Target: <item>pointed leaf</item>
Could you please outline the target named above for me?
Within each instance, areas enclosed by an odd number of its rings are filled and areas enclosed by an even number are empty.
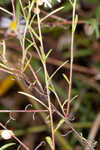
[[[23,92],[17,92],[19,93],[29,97],[35,100],[48,109],[48,108],[42,101],[30,94]]]
[[[72,32],[75,32],[78,20],[78,15],[76,15],[75,18],[74,27],[72,28]]]
[[[50,136],[48,136],[45,138],[51,149],[52,149],[53,145],[52,147],[52,141]]]
[[[46,60],[52,51],[52,49],[50,49],[46,55]]]
[[[67,82],[69,85],[70,83],[70,82],[68,78],[64,73],[63,76]]]
[[[5,146],[0,147],[0,150],[4,150],[11,146],[17,144],[15,143],[10,143],[8,144],[3,145]]]
[[[57,126],[54,131],[56,132],[61,126],[65,121],[65,119],[61,119],[57,125]]]

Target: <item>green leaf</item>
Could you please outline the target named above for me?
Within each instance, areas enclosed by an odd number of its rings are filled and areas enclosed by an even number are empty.
[[[3,145],[5,146],[0,147],[0,150],[4,150],[11,146],[17,144],[15,143],[10,143],[8,144]]]
[[[0,66],[4,68],[9,70],[13,70],[13,68],[9,68],[7,65],[0,63]]]
[[[40,49],[42,57],[43,63],[45,63],[46,59],[45,53],[44,52],[40,46]]]
[[[74,29],[75,31],[78,21],[78,15],[76,13],[75,20]]]
[[[67,82],[69,85],[70,83],[70,82],[68,78],[64,73],[63,76]]]
[[[27,53],[27,51],[35,44],[33,43],[32,43],[28,45],[24,51],[24,57],[26,57]]]
[[[53,145],[52,147],[52,141],[50,136],[48,136],[45,138],[51,149],[52,149]]]
[[[47,105],[45,105],[42,101],[30,94],[23,92],[17,92],[19,93],[29,97],[35,100],[48,109]]]
[[[54,14],[63,9],[65,7],[62,7],[58,8],[47,15],[40,20],[40,24],[42,22],[49,17]]]
[[[40,41],[40,37],[39,36],[31,26],[29,25],[28,27],[35,37]]]
[[[68,61],[69,60],[66,61],[55,70],[53,74],[49,77],[48,81],[50,81],[52,79],[59,69],[61,69]]]
[[[31,55],[30,57],[27,61],[24,67],[23,71],[24,73],[27,68],[31,60]]]
[[[50,49],[46,55],[46,60],[52,51],[52,49]]]
[[[61,119],[57,125],[57,126],[54,131],[56,132],[65,121],[65,119]]]
[[[74,27],[72,28],[72,32],[75,32],[78,20],[78,15],[76,15],[75,18]]]

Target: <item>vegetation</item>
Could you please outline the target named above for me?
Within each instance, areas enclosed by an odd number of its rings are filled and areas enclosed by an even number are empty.
[[[100,45],[100,34],[99,30],[100,14],[100,4],[99,0],[86,1],[84,0],[71,0],[67,1],[61,0],[5,0],[0,0],[0,100],[0,136],[1,134],[0,143],[0,150],[8,149],[9,150],[18,149],[35,150],[39,149],[48,150],[92,150],[96,149],[99,150],[100,143],[99,138],[100,114],[99,109],[100,85],[99,87],[100,75],[100,53],[99,49]]]

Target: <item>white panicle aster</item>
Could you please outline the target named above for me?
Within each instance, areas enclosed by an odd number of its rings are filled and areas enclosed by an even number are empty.
[[[6,17],[2,17],[0,20],[0,28],[8,28],[10,26],[11,20],[10,19]]]
[[[52,8],[52,0],[38,0],[38,4],[41,5],[45,4],[44,5],[44,7],[47,7]],[[59,3],[62,1],[60,0],[55,0]]]
[[[16,24],[16,21],[13,19],[12,19],[5,17],[1,17],[0,20],[0,28],[2,28],[7,29],[7,30],[5,34],[5,36],[9,35],[9,33],[13,32],[18,36],[23,36],[25,29],[25,24],[26,24],[24,19],[20,19],[20,21],[19,30]]]
[[[61,3],[61,0],[57,0],[58,3]]]
[[[7,140],[11,139],[14,134],[11,130],[3,130],[1,133],[1,137],[6,140]]]
[[[43,0],[44,6],[47,7],[52,8],[52,0]]]

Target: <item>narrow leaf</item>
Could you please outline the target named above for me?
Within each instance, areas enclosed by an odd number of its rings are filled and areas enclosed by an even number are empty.
[[[78,21],[78,15],[76,15],[75,18],[74,27],[72,28],[72,32],[75,32]]]
[[[48,136],[45,138],[51,149],[53,148],[52,143],[51,137],[49,136]]]
[[[52,51],[52,49],[50,49],[46,55],[46,60]]]
[[[57,125],[57,126],[54,131],[55,132],[58,130],[65,121],[65,119],[61,119]]]
[[[45,53],[44,52],[41,47],[40,47],[42,58],[42,59],[45,64],[46,58]]]
[[[48,81],[50,81],[54,76],[57,72],[59,69],[60,71],[60,67],[61,69],[67,62],[68,64],[68,60],[66,61],[55,70],[53,74],[49,77]]]
[[[14,14],[9,11],[1,7],[0,6],[0,10],[1,10],[12,16],[14,16],[12,15]]]
[[[69,85],[70,83],[70,82],[68,78],[64,73],[63,76],[67,82]]]
[[[63,9],[65,7],[61,7],[53,11],[44,17],[40,20],[40,24],[42,22],[49,17],[59,11]]]
[[[13,68],[9,68],[9,67],[1,63],[0,62],[0,66],[4,68],[9,70],[13,70]]]
[[[28,27],[36,38],[40,41],[40,38],[33,28],[29,25]]]
[[[31,60],[31,55],[30,57],[27,61],[23,70],[24,73],[27,68]]]
[[[3,145],[5,146],[0,147],[0,150],[4,150],[11,146],[17,144],[15,143],[10,143],[8,144]]]
[[[17,92],[19,93],[29,97],[35,100],[48,109],[48,107],[40,100],[32,95],[29,94],[24,92]]]

